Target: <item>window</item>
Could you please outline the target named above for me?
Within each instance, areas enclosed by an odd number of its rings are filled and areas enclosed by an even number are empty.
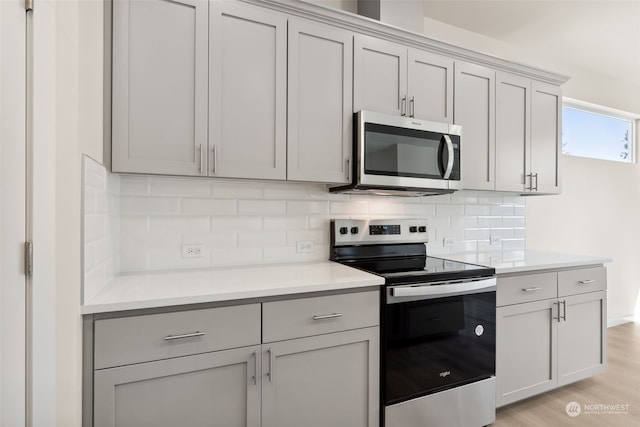
[[[575,101],[565,101],[563,106],[562,127],[562,148],[563,154],[584,157],[624,162],[634,163],[635,135],[635,122],[637,118],[633,115],[624,113],[613,112],[609,109]]]

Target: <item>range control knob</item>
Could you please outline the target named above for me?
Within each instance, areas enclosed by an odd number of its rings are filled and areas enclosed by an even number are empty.
[[[410,232],[413,233],[417,232],[418,230],[416,226],[410,226],[409,229]]]
[[[358,234],[359,230],[358,227],[351,227],[351,234]]]
[[[339,231],[341,235],[344,235],[348,233],[348,228],[346,227],[340,227]]]
[[[420,226],[418,230],[422,233],[427,231],[427,230],[426,226]]]

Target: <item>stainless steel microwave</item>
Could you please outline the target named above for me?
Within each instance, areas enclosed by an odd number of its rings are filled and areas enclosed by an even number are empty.
[[[330,188],[330,192],[363,193],[386,195],[429,195],[450,193],[462,188],[461,173],[461,126],[428,121],[367,111],[361,111],[354,114],[354,147],[352,167],[350,173],[352,179],[350,184]]]

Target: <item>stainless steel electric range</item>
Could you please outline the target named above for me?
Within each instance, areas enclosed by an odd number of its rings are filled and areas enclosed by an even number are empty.
[[[401,219],[367,220],[336,219],[331,221],[331,255],[329,259],[385,277],[381,298],[381,425],[387,427],[439,426],[448,427],[471,427],[488,425],[495,421],[495,340],[496,286],[495,269],[427,256],[428,226],[426,219]]]

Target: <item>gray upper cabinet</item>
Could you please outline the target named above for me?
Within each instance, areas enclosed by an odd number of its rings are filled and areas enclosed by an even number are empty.
[[[112,136],[112,170],[117,172],[159,173],[181,175],[206,175],[202,157],[207,145],[207,84],[208,2],[199,0],[113,0]]]
[[[462,180],[464,189],[481,190],[495,190],[495,71],[482,66],[461,62],[455,62],[455,73],[454,124],[462,126]]]
[[[561,92],[559,87],[504,73],[497,73],[496,88],[496,191],[517,191],[522,193],[557,194],[561,192],[560,158],[561,152]]]
[[[557,86],[533,81],[532,85],[531,128],[531,157],[530,172],[533,176],[534,185],[532,191],[548,194],[558,194],[561,190],[561,175],[560,170],[561,160],[561,114],[562,102],[561,89]]]
[[[348,31],[300,19],[290,19],[288,31],[288,105],[287,180],[340,183],[349,182],[349,175],[352,146],[352,113],[353,39],[352,34]]]
[[[255,346],[118,367],[96,371],[94,375],[94,426],[99,427],[133,427],[144,426],[165,427],[188,426],[237,427],[260,427],[260,366],[259,362],[260,346]]]
[[[407,47],[387,41],[363,35],[355,35],[354,40],[354,72],[353,113],[362,110],[368,110],[397,115],[406,115],[407,69]]]
[[[531,81],[525,78],[504,73],[497,73],[496,78],[496,191],[509,191],[524,192],[525,186],[531,184],[530,180],[525,184],[525,175],[527,174],[530,148],[530,103]]]
[[[415,49],[408,49],[408,115],[422,119],[453,124],[453,81],[454,61],[449,58]]]
[[[212,1],[210,5],[210,45],[209,64],[210,82],[209,161],[208,172],[210,176],[286,180],[286,109],[287,17],[280,13],[237,2],[222,2]]]
[[[356,35],[354,39],[354,112],[368,110],[441,122],[453,123],[453,59],[368,36]]]

